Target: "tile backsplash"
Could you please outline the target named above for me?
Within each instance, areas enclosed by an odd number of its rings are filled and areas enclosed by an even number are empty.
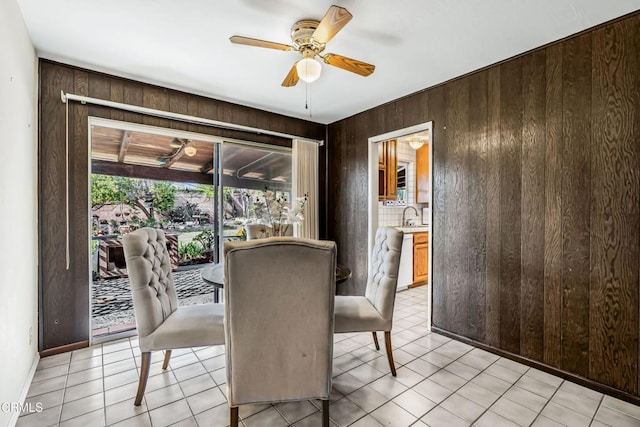
[[[415,203],[416,197],[416,188],[415,184],[416,180],[416,172],[415,168],[416,154],[415,150],[410,147],[408,143],[399,141],[397,145],[397,156],[398,162],[407,164],[406,176],[407,188],[407,196],[406,205],[402,206],[384,206],[383,202],[379,202],[378,211],[378,226],[397,226],[401,225],[402,219],[402,213],[406,206],[413,206],[421,213],[421,208],[429,205],[425,204],[419,204]],[[413,210],[409,209],[406,214],[406,219],[414,220],[416,225],[421,224],[421,215],[416,216]]]

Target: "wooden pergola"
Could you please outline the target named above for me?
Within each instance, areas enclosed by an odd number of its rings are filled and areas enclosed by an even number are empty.
[[[110,127],[94,126],[91,129],[91,147],[92,173],[138,178],[213,185],[216,163],[214,143],[195,139],[187,139],[144,132],[125,130]],[[290,186],[291,172],[291,154],[236,144],[224,144],[222,152],[222,186],[255,189],[271,188],[278,189]]]

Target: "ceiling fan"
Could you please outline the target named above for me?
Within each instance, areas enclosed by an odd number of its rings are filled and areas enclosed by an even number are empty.
[[[322,59],[325,63],[363,76],[367,76],[373,73],[375,69],[374,65],[332,53],[322,54],[328,42],[352,19],[352,15],[344,8],[332,5],[325,14],[321,21],[311,20],[300,20],[291,27],[291,33],[292,45],[277,43],[235,35],[229,38],[232,43],[286,51],[297,51],[304,57],[294,64],[282,83],[282,86],[287,87],[295,86],[300,79],[307,82],[315,81],[320,75],[321,66],[316,57]]]
[[[167,168],[182,157],[185,154],[190,157],[194,157],[197,153],[197,149],[194,145],[190,145],[193,141],[188,139],[184,139],[174,138],[170,143],[170,147],[175,149],[171,154],[166,156],[161,156],[156,161],[164,167]]]

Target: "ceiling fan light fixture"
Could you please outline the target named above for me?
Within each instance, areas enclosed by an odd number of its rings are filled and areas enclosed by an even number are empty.
[[[319,78],[321,73],[321,66],[320,62],[315,59],[311,57],[305,57],[296,64],[297,73],[300,79],[308,83],[313,82]]]
[[[184,152],[187,156],[192,157],[196,155],[197,151],[197,150],[195,147],[191,146],[187,146],[184,148]]]

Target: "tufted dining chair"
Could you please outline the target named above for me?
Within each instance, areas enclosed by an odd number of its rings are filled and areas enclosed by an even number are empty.
[[[335,296],[335,333],[372,332],[375,346],[379,351],[379,345],[376,331],[384,331],[386,351],[389,364],[392,375],[396,377],[396,371],[393,359],[391,343],[391,333],[401,251],[402,247],[403,233],[392,227],[379,227],[376,233],[374,245],[371,256],[371,261],[366,288],[364,296]]]
[[[220,304],[205,304],[179,307],[171,271],[171,265],[164,231],[151,228],[143,228],[125,235],[123,245],[128,274],[130,280],[142,362],[138,387],[134,405],[139,406],[143,397],[149,373],[152,351],[165,350],[163,369],[167,369],[170,359],[172,349],[224,344],[224,306]]]
[[[335,287],[336,247],[334,242],[284,237],[274,237],[244,242],[228,242],[224,243],[225,271],[225,312],[227,395],[230,412],[231,427],[239,426],[238,405],[318,399],[323,401],[323,426],[329,426],[328,411],[332,372],[334,320],[333,314]]]

